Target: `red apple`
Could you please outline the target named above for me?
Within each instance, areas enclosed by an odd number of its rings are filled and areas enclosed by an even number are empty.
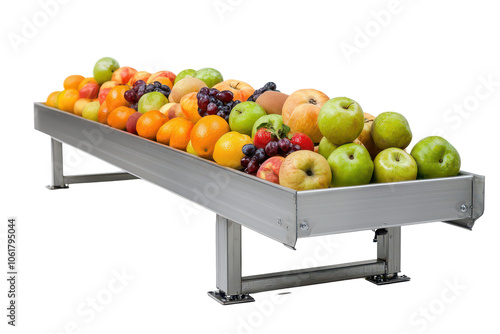
[[[270,158],[263,162],[257,172],[256,176],[274,183],[279,184],[279,174],[280,168],[285,158],[280,156],[275,156]]]
[[[111,81],[115,81],[123,85],[127,84],[130,80],[137,72],[138,71],[133,68],[129,67],[121,67],[114,71],[112,76]]]
[[[90,99],[94,99],[98,97],[100,87],[98,83],[94,81],[95,82],[89,82],[82,86],[80,90],[79,91],[79,97],[81,98]]]

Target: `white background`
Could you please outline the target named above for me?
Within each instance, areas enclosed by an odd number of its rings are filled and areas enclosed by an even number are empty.
[[[14,330],[6,325],[6,281],[0,284],[1,333],[283,333],[361,333],[472,333],[488,327],[497,328],[499,229],[496,206],[499,199],[497,167],[498,152],[496,114],[500,105],[500,56],[498,6],[493,0],[459,1],[402,0],[380,24],[374,17],[393,8],[390,0],[362,1],[266,1],[262,0],[180,1],[61,1],[46,21],[41,0],[1,2],[0,19],[2,27],[1,75],[2,119],[1,125],[2,225],[0,230],[2,273],[5,267],[5,226],[8,215],[19,218],[19,324]],[[275,81],[281,91],[288,93],[304,88],[318,88],[330,97],[347,96],[357,100],[365,111],[376,115],[387,110],[405,114],[415,136],[410,148],[420,139],[438,131],[456,147],[462,156],[462,169],[487,176],[486,212],[471,232],[440,223],[403,227],[402,269],[413,281],[379,288],[361,279],[287,290],[292,294],[278,295],[282,291],[254,294],[258,302],[224,308],[205,295],[207,291],[215,288],[215,214],[189,205],[188,201],[145,181],[131,181],[73,185],[68,190],[48,191],[44,186],[50,182],[50,137],[33,130],[33,101],[44,101],[50,92],[61,89],[64,78],[72,74],[91,76],[94,62],[103,56],[115,57],[122,65],[148,71],[169,70],[177,73],[186,68],[215,67],[227,78],[241,79],[258,88],[268,81]],[[299,240],[296,252],[244,228],[243,233],[244,275],[373,258],[377,250],[370,231]],[[67,174],[116,170],[110,166],[65,146]],[[114,273],[124,271],[132,278],[122,286],[114,281]],[[93,297],[106,304],[94,312],[87,304]],[[348,44],[358,49],[348,58],[341,50]],[[27,22],[39,24],[37,31],[22,31]],[[24,37],[23,43],[14,47],[9,38]],[[488,78],[497,84],[489,88],[482,82]],[[363,39],[359,32],[368,30],[369,36]],[[217,4],[225,5],[225,11],[215,9]]]

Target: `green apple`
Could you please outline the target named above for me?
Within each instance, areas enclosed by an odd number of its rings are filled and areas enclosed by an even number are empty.
[[[148,111],[155,110],[160,110],[160,108],[164,105],[168,103],[168,99],[162,93],[158,92],[151,92],[145,94],[139,99],[138,104],[138,112],[143,113],[143,114]]]
[[[100,104],[98,101],[95,101],[91,102],[86,105],[85,106],[82,111],[82,117],[91,120],[98,122],[98,112],[100,108]]]
[[[254,123],[263,116],[268,115],[263,108],[255,102],[248,101],[237,104],[231,111],[229,118],[229,123],[230,129],[246,135],[251,136]]]
[[[431,178],[456,176],[460,172],[461,160],[459,153],[446,139],[438,136],[429,136],[419,141],[413,148],[411,152],[411,155],[415,160],[418,167],[418,178],[427,179]]]
[[[374,165],[369,153],[365,147],[361,145],[353,143],[342,145],[333,151],[327,160],[332,172],[331,186],[334,187],[351,186],[367,184],[369,183],[373,175]]]
[[[194,75],[194,77],[199,79],[205,82],[206,85],[210,88],[211,88],[215,85],[223,81],[223,77],[221,73],[217,70],[212,68],[204,68],[197,70]]]
[[[252,139],[253,139],[258,128],[261,124],[265,124],[266,123],[270,126],[271,126],[277,131],[281,130],[283,127],[283,119],[281,115],[273,114],[269,114],[259,118],[254,124],[252,130]]]
[[[374,143],[378,148],[382,150],[393,147],[404,149],[409,145],[412,139],[412,133],[407,120],[404,116],[396,112],[384,112],[376,117],[372,125],[371,132]]]
[[[193,69],[186,69],[178,73],[175,79],[173,84],[175,85],[177,82],[186,77],[194,77],[196,71]]]
[[[103,83],[111,80],[113,72],[120,67],[119,63],[115,59],[108,57],[104,57],[97,61],[94,67],[93,72],[94,79],[96,80],[99,85],[102,85]]]
[[[376,183],[394,182],[415,180],[417,176],[417,164],[411,155],[399,148],[392,147],[384,150],[377,155],[374,161],[374,174],[373,181]]]
[[[330,155],[333,151],[339,147],[339,146],[332,143],[325,137],[323,137],[320,142],[319,145],[318,149],[318,153],[322,155],[326,159],[328,159]]]
[[[352,142],[359,136],[363,129],[364,125],[364,114],[360,105],[352,99],[345,97],[338,97],[328,100],[321,108],[318,115],[318,125],[321,133],[325,137],[332,143],[336,145],[341,145]]]

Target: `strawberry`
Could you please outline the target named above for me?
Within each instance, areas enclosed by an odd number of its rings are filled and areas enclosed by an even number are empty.
[[[283,124],[279,128],[275,128],[271,122],[266,122],[261,124],[257,127],[257,131],[254,137],[254,145],[258,148],[264,149],[269,142],[274,141],[278,141],[283,138],[286,138],[290,130],[288,126]]]
[[[254,145],[255,147],[265,149],[266,146],[269,142],[278,140],[276,136],[273,133],[273,132],[266,128],[260,128],[256,133],[254,139]]]
[[[307,150],[314,151],[314,144],[311,138],[305,134],[298,132],[294,134],[290,140],[291,143],[300,146],[302,150]]]

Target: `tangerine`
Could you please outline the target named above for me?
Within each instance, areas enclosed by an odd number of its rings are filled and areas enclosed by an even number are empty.
[[[85,79],[83,76],[79,75],[69,75],[64,81],[63,85],[65,90],[72,89],[77,89],[78,91],[79,84]]]
[[[113,87],[109,92],[106,97],[106,103],[108,107],[109,110],[112,111],[118,107],[124,106],[126,107],[130,107],[130,103],[124,98],[124,93],[130,89],[130,87],[126,85],[118,85],[120,86]]]
[[[156,135],[161,126],[169,120],[164,114],[157,110],[152,110],[144,113],[137,121],[136,130],[139,136],[149,139],[154,140],[156,139]]]
[[[134,113],[137,111],[135,109],[123,106],[121,106],[114,109],[114,110],[110,112],[107,118],[107,124],[112,127],[117,129],[124,130],[126,129],[126,125],[129,117]]]
[[[45,104],[49,107],[57,107],[57,98],[60,92],[61,91],[54,91],[48,96]]]
[[[160,127],[156,135],[156,141],[184,151],[185,151],[189,143],[190,139],[191,132],[194,125],[191,121],[181,117],[177,117],[168,121]]]
[[[211,115],[202,118],[196,123],[191,132],[191,141],[194,151],[199,154],[200,157],[208,159],[213,159],[214,148],[219,138],[230,131],[230,128],[227,122],[222,117],[215,115]]]
[[[61,110],[69,112],[73,112],[74,108],[74,105],[79,98],[79,93],[77,89],[68,89],[63,91],[58,95],[57,100],[57,107]]]

